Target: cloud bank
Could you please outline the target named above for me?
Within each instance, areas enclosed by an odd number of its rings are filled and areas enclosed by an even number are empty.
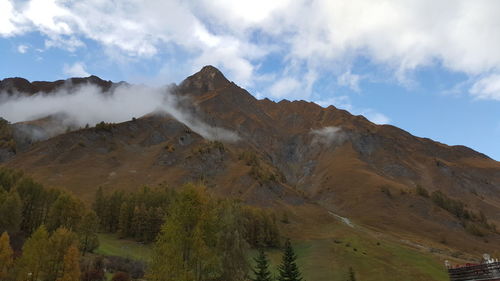
[[[121,85],[115,88],[112,93],[108,92],[104,93],[98,87],[88,84],[70,92],[64,88],[49,94],[39,93],[32,96],[20,95],[9,97],[0,93],[0,116],[13,123],[34,120],[51,116],[59,120],[53,123],[53,128],[48,128],[48,135],[46,136],[40,132],[33,132],[35,140],[40,136],[49,137],[63,132],[69,127],[76,128],[88,125],[92,126],[102,121],[116,123],[130,120],[134,117],[140,117],[152,113],[167,114],[181,122],[206,139],[233,142],[239,139],[237,134],[228,130],[211,126],[182,108],[177,97],[171,94],[167,88],[155,88],[144,86]]]
[[[220,66],[233,79],[245,87],[262,78],[261,63],[270,53],[282,56],[283,70],[272,77],[276,84],[269,86],[270,94],[280,98],[285,90],[291,91],[289,96],[307,98],[312,94],[312,85],[325,71],[338,77],[340,84],[357,90],[360,74],[350,72],[355,60],[361,57],[388,70],[398,80],[405,83],[408,72],[431,65],[439,65],[449,70],[467,74],[474,82],[469,92],[481,98],[498,100],[498,89],[484,85],[500,83],[500,35],[498,31],[500,2],[488,0],[403,0],[399,1],[387,0],[278,0],[274,1],[256,0],[145,1],[133,0],[109,1],[91,0],[83,1],[32,0],[26,1],[2,0],[0,4],[0,37],[10,37],[35,31],[44,34],[46,47],[60,47],[71,51],[85,46],[84,39],[92,40],[102,45],[110,56],[132,58],[151,57],[165,50],[180,49],[188,55],[187,63],[194,70],[205,64]],[[283,81],[296,81],[288,88],[283,87]],[[487,75],[490,81],[483,81]]]
[[[324,127],[319,129],[311,130],[311,134],[313,135],[312,144],[316,144],[318,143],[326,145],[333,145],[342,143],[346,138],[345,134],[343,133],[341,127],[330,126],[328,127]]]

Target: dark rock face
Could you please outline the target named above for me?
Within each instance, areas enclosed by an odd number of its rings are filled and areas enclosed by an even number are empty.
[[[3,80],[0,80],[0,94],[4,93],[8,95],[20,94],[31,95],[38,93],[48,93],[56,91],[63,87],[70,92],[79,87],[87,84],[99,87],[103,92],[107,92],[115,86],[120,84],[116,84],[110,81],[105,81],[96,76],[91,76],[83,78],[72,78],[65,80],[59,80],[52,82],[38,81],[30,82],[26,79],[17,77],[15,78],[7,78]]]

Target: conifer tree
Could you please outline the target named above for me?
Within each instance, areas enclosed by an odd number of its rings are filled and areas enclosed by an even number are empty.
[[[350,267],[349,270],[349,281],[356,281],[355,275],[354,271],[352,267]]]
[[[47,272],[47,267],[46,269],[48,252],[49,252],[48,245],[49,236],[46,229],[43,225],[39,227],[25,243],[22,250],[23,254],[19,261],[18,265],[19,267],[17,271],[17,280],[37,280],[44,279]]]
[[[20,227],[22,219],[22,202],[16,190],[11,190],[11,191],[0,197],[0,232],[6,231],[12,234],[18,232]]]
[[[221,274],[221,268],[220,259],[214,249],[216,243],[215,220],[206,195],[199,190],[195,186],[188,185],[179,193],[178,200],[170,206],[167,219],[155,244],[152,260],[149,269],[148,280],[159,281],[193,281],[216,280]]]
[[[253,270],[255,277],[255,278],[251,280],[256,281],[271,281],[272,279],[271,274],[268,267],[269,267],[269,262],[265,253],[262,249],[260,250],[259,251],[259,255],[253,260],[256,262],[256,266],[254,270]]]
[[[80,255],[78,249],[75,245],[71,245],[68,249],[64,257],[62,276],[57,279],[57,281],[75,281],[80,280],[81,270],[80,272],[79,255]]]
[[[104,196],[103,188],[101,187],[99,187],[95,195],[95,200],[92,207],[94,211],[101,221],[100,222],[103,226],[104,224],[104,215],[106,203],[106,200]]]
[[[297,265],[296,264],[296,260],[297,256],[296,256],[292,247],[289,239],[286,239],[285,246],[282,259],[282,263],[279,267],[279,274],[278,281],[302,281],[301,273],[300,273]]]
[[[10,245],[10,240],[9,236],[7,232],[3,232],[3,233],[0,237],[0,280],[6,280],[8,277],[13,265],[13,251]]]
[[[91,252],[96,249],[99,245],[99,241],[96,233],[97,233],[99,226],[98,218],[94,212],[90,210],[83,218],[79,228],[80,248],[84,256],[86,252]]]
[[[69,248],[77,242],[77,236],[72,232],[64,228],[58,228],[51,236],[48,242],[48,246],[49,252],[47,256],[47,264],[45,267],[47,270],[47,274],[45,279],[48,281],[53,281],[61,277],[64,269],[64,258]]]

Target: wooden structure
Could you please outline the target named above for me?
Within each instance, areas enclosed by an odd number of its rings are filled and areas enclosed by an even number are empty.
[[[496,261],[494,262],[490,262],[479,264],[470,264],[463,266],[453,268],[449,267],[448,270],[450,281],[500,281],[500,262]]]

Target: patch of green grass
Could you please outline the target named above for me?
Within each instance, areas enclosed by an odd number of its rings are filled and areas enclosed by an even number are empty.
[[[101,233],[97,236],[99,237],[100,244],[99,248],[95,252],[97,254],[109,256],[118,256],[143,261],[147,261],[151,255],[152,246],[149,244],[145,245],[131,240],[120,239],[114,234]]]
[[[334,232],[338,238],[301,241],[291,241],[298,257],[297,262],[306,281],[346,281],[350,267],[354,268],[357,280],[372,281],[445,281],[449,280],[443,264],[429,253],[423,253],[404,245],[388,241],[378,240],[366,234],[344,228]],[[278,274],[277,268],[281,261],[281,250],[271,250],[267,252],[271,262],[271,269],[274,274]]]
[[[347,281],[349,267],[353,268],[358,280],[371,281],[447,281],[448,277],[443,265],[429,253],[425,253],[398,243],[377,239],[371,236],[337,224],[333,233],[334,238],[299,241],[291,241],[298,257],[298,264],[305,280],[310,281]],[[115,234],[99,234],[100,246],[97,250],[97,254],[127,257],[138,260],[147,261],[151,255],[152,245],[144,245],[131,240],[119,239]],[[281,252],[278,248],[267,252],[271,262],[271,269],[274,275],[278,275],[277,268],[281,261]],[[256,256],[256,251],[251,251],[250,258]],[[252,267],[254,262],[250,259]]]

